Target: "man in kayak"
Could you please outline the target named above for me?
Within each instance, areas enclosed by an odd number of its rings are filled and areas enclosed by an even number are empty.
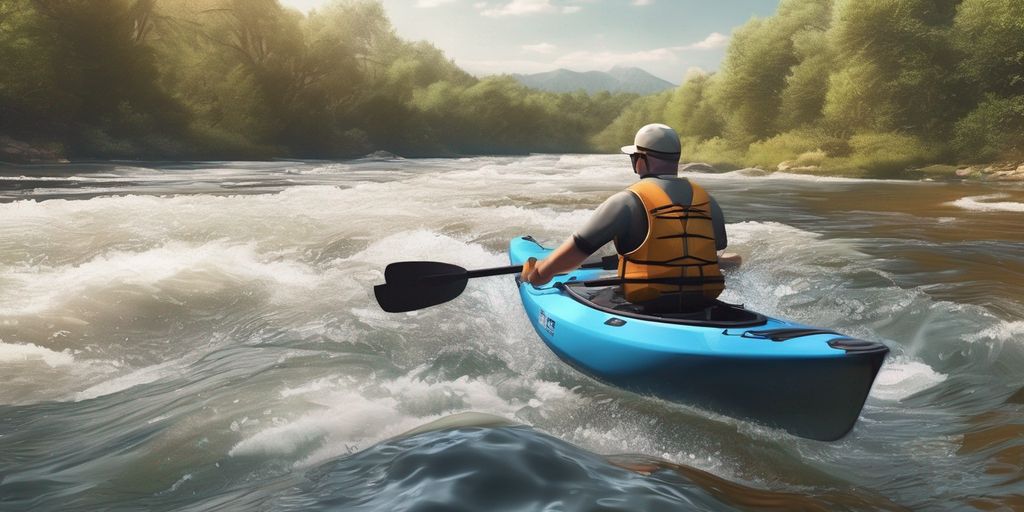
[[[554,275],[574,270],[592,254],[613,240],[619,256],[618,274],[626,300],[660,310],[698,306],[716,298],[725,287],[719,266],[739,266],[739,255],[720,253],[727,245],[724,217],[718,203],[700,186],[677,176],[681,148],[680,139],[672,128],[663,124],[648,124],[638,131],[633,145],[623,147],[622,151],[630,156],[633,170],[641,180],[627,189],[612,196],[599,207],[585,225],[544,260],[538,261],[532,258],[524,265],[521,279],[538,286],[549,282]]]

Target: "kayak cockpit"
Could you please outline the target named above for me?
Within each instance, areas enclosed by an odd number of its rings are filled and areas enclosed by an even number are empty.
[[[674,309],[658,308],[651,308],[628,302],[623,295],[619,286],[589,287],[578,285],[570,281],[559,286],[567,295],[589,307],[619,316],[664,323],[709,327],[729,328],[761,326],[767,324],[767,318],[759,313],[748,310],[739,305],[735,305],[716,300],[691,307]]]

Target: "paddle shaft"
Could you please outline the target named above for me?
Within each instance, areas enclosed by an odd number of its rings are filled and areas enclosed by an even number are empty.
[[[473,270],[467,270],[464,277],[468,278],[487,277],[492,276],[519,273],[523,270],[523,265],[514,265],[510,266]]]
[[[430,281],[450,279],[466,279],[520,273],[523,269],[523,265],[513,265],[509,266],[472,270],[467,270],[462,274],[440,274],[421,277],[421,281]],[[582,264],[579,268],[584,269],[609,269],[613,260],[617,263],[617,256],[609,256],[595,262],[590,262]]]

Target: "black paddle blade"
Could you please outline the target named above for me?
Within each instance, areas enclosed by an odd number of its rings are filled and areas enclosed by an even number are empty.
[[[409,283],[390,283],[374,286],[374,293],[378,303],[385,312],[398,313],[418,310],[447,302],[461,295],[466,287],[468,280],[464,278],[462,279],[429,285],[419,284],[423,282],[413,281]]]
[[[388,264],[384,274],[386,283],[391,284],[397,284],[410,283],[434,276],[445,276],[449,275],[465,277],[467,271],[463,268],[452,264],[438,262],[424,261],[407,261]],[[430,279],[433,283],[436,280]]]

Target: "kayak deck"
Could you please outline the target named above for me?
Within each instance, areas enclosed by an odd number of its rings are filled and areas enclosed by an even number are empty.
[[[594,288],[588,288],[581,286],[573,286],[572,280],[562,284],[564,291],[571,297],[586,306],[620,316],[659,322],[710,327],[748,327],[765,325],[767,320],[766,316],[745,309],[741,306],[730,304],[716,300],[709,304],[688,311],[654,312],[626,300],[618,286],[610,286]]]

